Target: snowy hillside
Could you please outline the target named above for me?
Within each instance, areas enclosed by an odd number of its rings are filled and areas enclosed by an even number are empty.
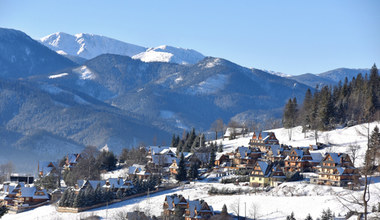
[[[323,132],[319,132],[319,138],[318,142],[329,144],[331,147],[322,150],[319,152],[339,152],[351,154],[350,153],[349,145],[358,145],[360,146],[358,154],[358,157],[355,162],[355,166],[362,166],[366,149],[367,141],[367,136],[363,136],[367,134],[367,124],[362,124],[354,126]],[[291,145],[295,147],[300,146],[307,146],[311,144],[315,144],[314,133],[312,131],[307,133],[306,138],[304,138],[304,133],[302,133],[302,127],[300,126],[292,129],[292,140],[289,140],[288,133],[288,129],[283,128],[271,130],[271,131],[275,132],[276,136],[280,141],[281,144]],[[376,126],[380,127],[380,121],[370,123],[370,134]]]
[[[59,32],[46,36],[40,39],[40,42],[46,46],[60,54],[65,55],[78,56],[87,59],[91,59],[99,55],[108,53],[121,55],[132,56],[136,54],[140,53],[146,50],[146,48],[106,37],[92,34],[87,34],[81,33],[73,35],[68,34]]]
[[[192,64],[196,63],[204,58],[202,54],[194,50],[186,49],[163,45],[153,48],[147,48],[127,43],[103,36],[81,33],[73,35],[61,32],[58,32],[44,37],[39,40],[44,45],[55,51],[59,54],[67,56],[78,57],[87,59],[91,59],[102,54],[112,54],[129,56],[135,59],[139,59],[145,62],[166,62],[182,64]]]
[[[194,50],[190,49],[186,49],[180,48],[163,45],[161,46],[153,48],[150,48],[146,51],[138,54],[132,57],[134,59],[139,59],[145,62],[168,62],[182,64],[194,64],[198,62],[204,58],[204,55]]]
[[[4,216],[4,220],[13,219],[81,219],[88,216],[97,215],[103,218],[116,218],[119,213],[137,210],[143,211],[148,214],[159,216],[162,211],[162,205],[166,195],[170,195],[175,193],[180,194],[191,200],[199,199],[203,199],[217,211],[221,211],[225,203],[229,213],[236,215],[238,210],[238,203],[240,207],[240,215],[262,220],[266,219],[277,220],[283,220],[293,211],[296,219],[304,219],[310,213],[313,219],[320,217],[323,210],[330,208],[336,217],[342,218],[348,211],[347,207],[351,209],[360,209],[357,205],[345,202],[355,197],[360,198],[362,191],[353,191],[338,187],[325,186],[310,184],[303,182],[287,182],[266,192],[253,192],[251,188],[247,186],[228,184],[223,184],[216,182],[211,178],[207,178],[200,182],[193,183],[145,197],[137,198],[76,214],[72,213],[58,213],[53,205],[44,206],[36,209],[15,215],[9,214]],[[361,146],[361,154],[365,147],[365,138],[360,134],[366,131],[365,124],[346,128],[320,133],[320,142],[328,142],[334,146],[324,151],[345,152],[350,144],[357,144]],[[302,146],[313,144],[313,139],[308,133],[308,137],[304,139],[299,127],[293,129],[293,140],[288,142],[287,130],[282,128],[273,130],[281,143],[288,144],[295,146]],[[233,140],[226,140],[218,139],[217,143],[223,142],[225,152],[230,152],[240,146],[247,146],[251,135],[252,134]],[[371,199],[369,203],[370,208],[380,200],[380,177],[372,177],[371,184]],[[231,195],[209,195],[208,192],[211,187],[218,188],[239,189],[252,192],[251,193]],[[103,177],[116,177],[126,172],[125,168],[120,170],[108,173]],[[380,121],[369,124],[371,131],[375,125],[380,126]],[[374,219],[378,218],[371,214]]]

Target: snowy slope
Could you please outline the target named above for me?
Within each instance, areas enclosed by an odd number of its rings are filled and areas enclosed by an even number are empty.
[[[88,34],[81,33],[73,35],[61,32],[58,32],[44,37],[39,40],[44,45],[57,52],[58,54],[83,58],[87,59],[91,59],[102,54],[112,54],[129,56],[135,59],[139,59],[145,62],[166,62],[182,64],[192,64],[196,63],[204,58],[202,54],[194,50],[168,46],[164,45],[152,48],[147,48],[127,43],[100,35]]]
[[[66,55],[77,56],[88,59],[91,59],[99,55],[108,53],[121,55],[132,56],[136,54],[140,53],[146,50],[146,48],[106,37],[92,34],[87,34],[81,33],[73,35],[68,34],[59,32],[46,36],[40,39],[40,42],[46,46],[60,54]]]
[[[194,50],[190,49],[186,49],[175,47],[164,45],[153,48],[150,48],[146,51],[138,54],[132,57],[134,59],[139,59],[145,62],[168,62],[182,64],[194,64],[198,62],[204,58],[204,55]]]
[[[224,184],[204,181],[190,184],[174,189],[144,197],[129,200],[92,210],[77,214],[71,213],[57,213],[54,205],[45,206],[26,212],[15,215],[8,214],[3,217],[5,220],[12,219],[78,219],[93,215],[98,215],[104,218],[109,218],[114,219],[118,213],[136,210],[143,211],[151,215],[160,215],[162,211],[162,205],[166,196],[174,193],[181,194],[186,198],[190,198],[190,200],[203,199],[217,211],[221,211],[225,203],[229,213],[237,214],[237,204],[240,203],[240,215],[258,219],[282,220],[293,211],[296,219],[304,219],[310,213],[313,219],[320,217],[323,210],[330,208],[335,215],[342,217],[348,212],[347,206],[351,209],[360,209],[356,205],[347,203],[342,198],[350,201],[354,197],[359,198],[363,191],[352,191],[338,187],[324,186],[309,184],[302,182],[287,182],[267,192],[261,192],[236,195],[209,195],[207,192],[211,187],[235,189],[239,188],[244,189],[250,189],[246,186],[238,186],[231,184]],[[358,134],[366,130],[365,124],[327,132],[320,132],[321,141],[328,141],[336,146],[332,149],[326,149],[333,151],[345,151],[348,145],[355,143],[359,144],[363,149],[365,145],[365,138]],[[295,146],[304,146],[309,144],[313,144],[313,138],[309,136],[305,140],[298,127],[294,128],[293,141],[288,141],[287,130],[282,128],[273,130],[280,141],[280,143],[291,144]],[[247,146],[251,135],[252,134],[233,140],[215,140],[218,144],[222,142],[224,146],[224,151],[229,152],[240,146]],[[380,177],[373,177],[371,184],[371,199],[369,203],[370,208],[380,200]],[[122,169],[113,173],[109,173],[103,177],[115,177],[126,172]],[[375,125],[380,126],[380,121],[369,124],[371,131]],[[377,220],[379,216],[375,216],[371,214]]]
[[[319,132],[319,142],[332,145],[330,147],[322,150],[319,152],[341,152],[350,154],[349,145],[358,145],[360,146],[358,154],[358,157],[355,162],[355,166],[362,166],[364,161],[364,157],[367,145],[367,137],[362,135],[367,135],[367,124],[363,124],[324,132]],[[314,134],[313,131],[308,132],[306,138],[304,138],[304,133],[302,133],[302,127],[300,126],[292,129],[292,140],[289,140],[288,133],[288,129],[281,128],[272,130],[281,144],[285,144],[295,146],[307,146],[311,144],[315,144]],[[380,127],[380,121],[370,123],[370,134],[376,126]]]

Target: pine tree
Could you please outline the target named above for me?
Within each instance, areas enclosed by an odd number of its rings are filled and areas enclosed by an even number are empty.
[[[82,191],[81,189],[77,195],[76,195],[72,205],[75,209],[76,208],[84,207],[86,203],[85,202],[85,198],[83,189]]]
[[[8,212],[8,208],[5,206],[0,206],[0,218]]]
[[[119,188],[116,193],[116,198],[119,199],[123,198],[123,190],[122,192],[121,188]]]
[[[95,191],[95,203],[99,203],[104,202],[103,190],[102,189],[99,183],[98,183],[96,188]]]
[[[210,154],[209,168],[213,168],[215,165],[216,153],[215,148],[212,148]]]
[[[87,187],[85,190],[84,194],[84,198],[85,206],[90,206],[94,204],[96,199],[94,189],[93,191],[92,187]]]
[[[64,207],[66,206],[68,197],[69,195],[69,191],[67,188],[62,195],[58,204],[59,206]]]
[[[313,220],[313,219],[309,213],[308,216],[304,219],[307,220]]]
[[[188,178],[194,180],[197,178],[198,178],[198,167],[197,163],[193,163],[188,171]]]
[[[287,216],[286,220],[296,220],[294,216],[294,212],[292,212],[290,216]]]
[[[227,216],[228,214],[226,205],[224,204],[222,208],[221,215],[223,216]]]
[[[176,142],[176,138],[175,134],[173,134],[171,142],[170,147],[173,148],[177,147]]]
[[[291,99],[290,98],[285,106],[283,118],[283,123],[284,127],[288,129],[289,140],[291,140],[292,136],[292,128],[295,127],[296,123],[297,115],[297,101],[295,97],[293,100]]]
[[[185,161],[183,153],[181,153],[180,162],[179,160],[178,169],[178,175],[177,173],[176,178],[178,181],[182,181],[186,180],[186,172]]]
[[[306,136],[306,133],[311,126],[312,117],[312,113],[313,99],[312,94],[310,89],[307,89],[303,103],[301,111],[301,123],[303,130],[303,131]]]

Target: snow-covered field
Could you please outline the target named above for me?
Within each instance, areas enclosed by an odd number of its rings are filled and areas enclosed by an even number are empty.
[[[345,202],[343,198],[350,201],[354,197],[358,198],[363,191],[351,191],[339,187],[321,186],[309,184],[302,182],[293,182],[285,183],[267,192],[244,194],[231,196],[221,195],[208,195],[207,191],[212,187],[222,188],[227,187],[233,189],[240,187],[247,190],[248,186],[238,186],[231,184],[225,184],[210,182],[204,181],[190,184],[174,189],[154,194],[149,197],[142,197],[114,204],[104,207],[76,214],[70,213],[57,213],[54,205],[44,206],[27,212],[16,214],[7,214],[2,219],[68,219],[72,220],[94,215],[100,216],[104,219],[113,219],[117,213],[138,210],[144,211],[152,215],[160,215],[165,196],[175,193],[180,194],[191,200],[198,199],[203,199],[217,211],[221,211],[223,204],[227,205],[228,212],[236,214],[238,209],[239,204],[241,216],[254,217],[261,219],[284,219],[292,212],[294,212],[296,219],[304,219],[309,212],[314,219],[320,216],[323,210],[330,208],[336,217],[345,215],[348,211],[347,207],[354,209],[359,209],[356,205]],[[329,142],[334,146],[322,151],[329,151],[348,152],[348,146],[351,144],[357,144],[361,146],[360,150],[361,156],[365,150],[366,138],[358,133],[367,131],[364,127],[359,125],[350,128],[338,129],[333,131],[320,133],[320,142]],[[299,127],[293,129],[293,140],[289,142],[286,129],[277,129],[273,130],[281,143],[288,144],[295,146],[306,146],[314,143],[314,139],[309,134],[308,138],[304,139]],[[380,201],[380,177],[374,177],[370,187],[371,197],[369,210]],[[225,151],[231,151],[240,146],[247,146],[249,141],[249,136],[233,140],[226,140],[222,142],[225,146]],[[120,170],[120,172],[111,173],[106,176],[111,178],[115,175],[119,175],[125,171]],[[380,122],[371,123],[371,131],[375,125],[380,125]],[[361,158],[356,165],[363,163]],[[218,145],[222,139],[217,141]]]

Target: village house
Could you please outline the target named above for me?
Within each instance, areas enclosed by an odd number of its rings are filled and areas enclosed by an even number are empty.
[[[327,153],[323,159],[319,168],[317,183],[322,185],[343,186],[347,186],[350,184],[357,184],[359,179],[360,175],[357,168],[355,168],[348,154],[342,153]]]
[[[49,176],[52,173],[57,173],[58,171],[58,164],[57,162],[45,161],[39,161],[38,164],[38,175],[41,177]]]
[[[308,162],[313,160],[308,148],[292,148],[289,155],[285,158],[285,164],[284,171],[287,172],[298,172],[311,171],[311,164]]]
[[[178,215],[177,211],[184,211],[184,216],[186,220],[191,220],[208,219],[212,216],[214,215],[213,209],[211,205],[210,207],[205,201],[201,200],[193,200],[195,201],[186,200],[182,195],[172,194],[174,195],[169,195],[165,197],[165,200],[163,206],[163,211],[162,215],[164,220],[174,219],[172,218],[177,215]]]
[[[211,218],[214,214],[214,212],[212,206],[209,206],[206,201],[200,200],[196,200],[194,201],[188,201],[187,203],[187,207],[185,211],[185,220],[194,220],[207,219]]]
[[[225,138],[229,139],[233,139],[237,137],[236,136],[248,133],[248,129],[246,128],[242,128],[228,127],[226,130],[224,136],[223,134],[223,139]]]
[[[166,219],[170,219],[170,217],[175,215],[176,209],[176,208],[180,208],[184,210],[187,208],[187,202],[188,202],[182,195],[172,194],[174,195],[169,195],[165,197],[165,200],[163,206],[163,213],[162,215],[164,220]]]
[[[148,179],[151,175],[152,174],[148,171],[146,169],[144,165],[133,164],[133,165],[128,168],[128,175],[129,179],[133,179],[137,178],[141,180]]]
[[[268,151],[267,147],[273,145],[279,145],[279,142],[274,133],[275,132],[253,132],[253,135],[249,142],[249,144],[251,147],[255,147],[259,148],[261,152],[265,153]]]
[[[251,171],[250,180],[250,186],[257,187],[262,187],[269,186],[270,184],[271,167],[271,163],[268,161],[257,161],[254,166],[253,171]]]
[[[74,166],[77,164],[80,159],[80,154],[76,154],[78,153],[74,154],[68,154],[66,157],[65,163],[63,168],[65,169],[63,170],[69,170]]]
[[[232,161],[234,166],[240,169],[254,168],[253,167],[254,163],[256,162],[258,158],[260,158],[262,154],[260,150],[258,148],[238,147],[235,151]]]
[[[45,189],[40,189],[34,186],[31,186],[27,184],[21,183],[5,183],[0,191],[0,204],[9,207],[27,206],[34,205],[44,202],[48,201],[49,200],[49,196],[46,191]]]

